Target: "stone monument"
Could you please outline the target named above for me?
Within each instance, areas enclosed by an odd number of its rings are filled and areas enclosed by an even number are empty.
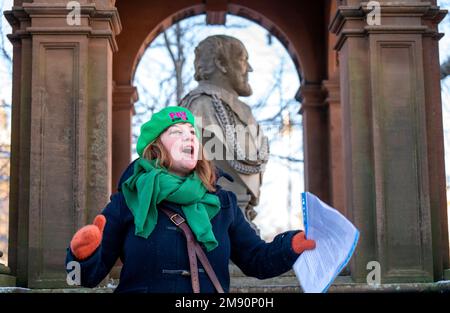
[[[269,156],[269,147],[267,138],[253,115],[250,107],[237,97],[246,97],[252,95],[252,89],[248,82],[248,73],[254,71],[248,62],[248,53],[243,43],[236,38],[224,35],[215,35],[206,38],[198,44],[195,50],[195,78],[198,82],[198,86],[186,95],[182,100],[180,105],[189,108],[197,118],[202,129],[202,140],[206,157],[212,160],[216,166],[233,177],[234,182],[221,178],[218,182],[223,188],[234,192],[237,196],[239,207],[243,210],[248,221],[252,221],[256,215],[254,208],[259,202],[260,188],[262,183],[264,168]]]

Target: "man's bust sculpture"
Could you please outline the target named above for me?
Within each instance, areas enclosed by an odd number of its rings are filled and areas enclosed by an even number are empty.
[[[253,93],[248,81],[248,72],[253,71],[248,61],[248,54],[242,42],[233,37],[222,35],[214,35],[203,40],[195,49],[195,78],[198,82],[198,86],[184,97],[180,105],[189,108],[197,118],[199,125],[203,130],[202,141],[207,158],[213,160],[214,164],[233,177],[234,183],[222,178],[218,182],[223,188],[234,192],[237,196],[240,208],[244,210],[245,215],[250,222],[255,217],[257,213],[252,209],[259,203],[260,189],[264,168],[269,156],[267,137],[263,135],[262,130],[256,121],[248,105],[239,100],[239,96],[249,96]]]

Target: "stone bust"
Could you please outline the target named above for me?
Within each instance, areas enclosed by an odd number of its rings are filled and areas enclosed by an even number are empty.
[[[238,98],[252,95],[252,89],[248,82],[248,73],[254,71],[248,62],[248,53],[243,43],[236,38],[224,35],[215,35],[206,38],[198,44],[195,50],[195,78],[199,85],[186,95],[182,100],[180,105],[189,108],[197,118],[198,123],[202,130],[202,140],[206,157],[213,160],[214,164],[233,177],[234,183],[222,178],[218,182],[225,189],[232,191],[237,195],[239,207],[243,210],[249,222],[255,217],[256,213],[253,208],[258,204],[264,169],[269,153],[268,141],[253,115],[250,107]]]

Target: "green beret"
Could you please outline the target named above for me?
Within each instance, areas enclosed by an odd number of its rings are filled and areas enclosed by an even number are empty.
[[[189,110],[183,107],[177,106],[170,106],[163,109],[158,112],[153,114],[150,120],[141,126],[140,135],[137,141],[136,149],[139,156],[142,157],[145,148],[155,140],[158,138],[161,133],[165,131],[169,127],[178,123],[190,123],[194,127],[197,137],[200,135],[195,125],[195,121],[194,116]]]

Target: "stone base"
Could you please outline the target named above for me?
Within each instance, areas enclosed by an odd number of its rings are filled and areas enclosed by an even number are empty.
[[[350,276],[338,276],[327,292],[332,293],[391,293],[414,292],[427,292],[450,293],[450,280],[446,280],[432,283],[395,283],[389,284],[371,285],[359,283],[353,283]],[[295,274],[292,270],[280,276],[274,278],[262,280],[246,276],[234,265],[230,265],[230,274],[231,278],[230,285],[230,293],[301,293],[302,291]],[[96,293],[112,293],[118,281],[113,279],[105,280],[102,282],[104,287],[90,288],[73,288],[33,289],[14,287],[0,287],[0,289],[0,293]],[[0,286],[2,281],[3,276],[13,278],[13,276],[3,275],[0,274]],[[15,278],[13,284],[3,285],[4,286],[15,286]]]
[[[421,292],[444,293],[450,293],[450,281],[442,281],[433,283],[413,283],[391,284],[382,284],[378,286],[370,286],[366,284],[342,283],[335,283],[329,288],[329,293],[388,293]],[[301,293],[302,291],[298,284],[285,283],[288,281],[281,280],[279,284],[267,284],[266,280],[261,280],[259,285],[235,286],[230,286],[230,293]],[[56,289],[32,289],[16,287],[0,287],[0,293],[112,293],[115,289],[111,287],[95,288],[78,288]]]
[[[354,284],[350,283],[334,284],[329,288],[329,293],[405,293],[415,292],[450,293],[450,281],[443,281],[432,283],[414,283],[392,284],[384,284],[377,286],[370,286],[366,284]],[[301,289],[298,285],[286,284],[266,284],[263,279],[259,285],[235,287],[230,287],[230,293],[302,293]],[[110,287],[98,288],[78,288],[56,289],[32,289],[16,287],[0,287],[0,293],[112,293],[115,289]]]
[[[33,289],[17,287],[0,287],[0,294],[3,293],[112,293],[114,289],[115,288],[70,288],[60,289],[62,288],[54,289]]]
[[[329,293],[386,293],[421,292],[446,293],[450,293],[450,280],[445,281],[441,281],[432,283],[403,283],[381,284],[377,286],[373,286],[366,284],[347,283],[339,284],[334,284],[329,288]]]
[[[413,292],[421,293],[425,292],[440,293],[450,293],[450,281],[441,281],[443,282],[429,283],[414,283],[392,284],[382,284],[378,286],[370,286],[366,284],[333,284],[328,291],[328,293],[409,293]],[[230,289],[230,293],[300,293],[302,292],[300,287],[291,285],[266,285],[262,284],[259,286],[235,287]]]
[[[262,280],[245,276],[235,265],[230,265],[231,282],[230,283],[230,293],[299,293],[303,292],[295,274],[292,270],[278,277]],[[403,283],[381,284],[377,286],[353,282],[350,276],[338,276],[328,290],[329,293],[362,293],[405,292],[431,292],[450,293],[450,278],[443,281],[431,283]]]

